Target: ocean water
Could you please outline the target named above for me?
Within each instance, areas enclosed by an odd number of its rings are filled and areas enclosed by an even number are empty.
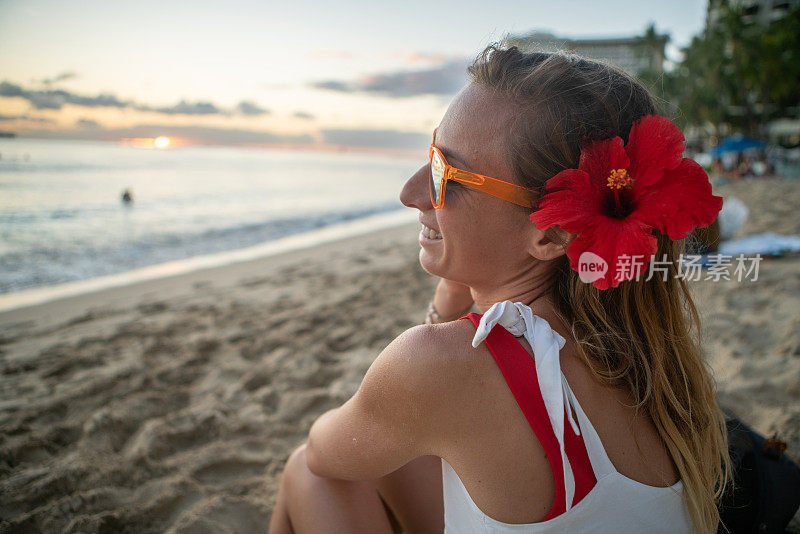
[[[0,139],[0,294],[124,272],[154,264],[244,248],[339,223],[404,208],[397,197],[405,181],[424,163],[424,153],[417,158],[345,153],[323,153],[200,146],[155,150],[101,142],[21,139]],[[127,204],[120,199],[123,191],[130,188],[135,201]]]

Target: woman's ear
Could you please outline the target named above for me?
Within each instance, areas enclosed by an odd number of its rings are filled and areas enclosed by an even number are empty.
[[[575,236],[555,225],[543,231],[536,227],[535,223],[531,223],[532,230],[530,234],[528,246],[528,251],[530,255],[542,261],[549,261],[557,258],[565,254],[567,246]]]

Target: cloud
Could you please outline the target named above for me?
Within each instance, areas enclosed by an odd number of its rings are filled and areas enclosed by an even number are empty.
[[[60,110],[66,103],[84,107],[111,107],[122,108],[131,106],[130,102],[122,101],[112,94],[100,94],[96,96],[84,96],[64,90],[30,90],[9,82],[0,82],[0,96],[7,97],[20,97],[27,100],[37,109],[51,109]]]
[[[270,111],[261,107],[257,104],[251,101],[246,101],[242,100],[237,106],[237,110],[240,114],[250,116],[258,116],[271,113]]]
[[[5,81],[0,83],[0,96],[13,97],[25,97],[25,91],[19,86]]]
[[[61,89],[49,89],[41,90],[25,88],[17,84],[4,81],[0,83],[0,97],[17,97],[25,99],[36,109],[45,109],[60,110],[65,105],[69,104],[81,107],[92,108],[103,107],[121,109],[131,109],[168,115],[179,115],[200,116],[204,115],[229,116],[235,112],[221,108],[212,102],[204,101],[191,102],[183,99],[176,104],[169,106],[154,106],[121,99],[110,93],[102,93],[95,96],[84,95]],[[241,101],[234,111],[244,115],[255,116],[270,112],[251,101]],[[65,73],[53,79],[64,78],[70,73]]]
[[[312,83],[312,86],[319,89],[324,89],[343,92],[352,92],[357,90],[349,84],[345,82],[329,80],[330,81],[324,81],[316,82]]]
[[[306,120],[311,120],[315,118],[316,117],[312,114],[304,111],[298,111],[293,114],[293,117]]]
[[[71,71],[67,71],[50,78],[43,78],[37,81],[45,85],[51,85],[60,82],[69,80],[77,77],[76,73]]]
[[[412,71],[391,72],[372,75],[350,82],[331,80],[315,82],[311,84],[314,88],[350,93],[360,92],[375,93],[393,97],[409,97],[423,95],[452,95],[458,92],[467,81],[466,66],[466,61],[458,60],[452,60],[434,68]]]
[[[97,128],[100,126],[99,123],[91,119],[81,118],[75,122],[76,126],[80,128]]]
[[[430,135],[413,132],[406,132],[388,129],[323,129],[321,133],[325,143],[358,147],[372,147],[406,149],[422,149],[430,143]]]
[[[33,105],[35,109],[49,109],[60,110],[66,102],[62,95],[49,91],[27,91],[22,96],[28,100]]]
[[[230,144],[276,144],[281,143],[310,144],[314,142],[313,137],[307,134],[289,135],[257,130],[221,128],[198,126],[155,125],[140,125],[124,129],[108,130],[119,137],[145,137],[170,136],[194,139],[209,143]]]
[[[130,106],[129,102],[119,100],[114,94],[100,94],[96,96],[85,96],[79,95],[62,90],[46,91],[56,99],[63,98],[63,102],[83,107],[109,107],[120,108]]]
[[[327,145],[345,146],[354,148],[415,150],[422,154],[430,141],[429,134],[388,129],[328,129],[308,134],[282,134],[277,132],[236,128],[228,128],[151,123],[120,128],[108,128],[89,119],[83,118],[76,121],[74,127],[62,130],[27,128],[18,128],[17,133],[26,137],[56,139],[74,139],[108,141],[114,141],[125,138],[152,138],[163,136],[182,139],[194,144],[221,145],[233,146],[242,145],[290,145],[300,147],[305,146],[312,148]]]
[[[145,105],[135,105],[134,108],[141,111],[148,111],[170,115],[223,115],[228,114],[210,102],[204,102],[200,101],[192,103],[182,99],[178,104],[171,106],[154,107]]]
[[[315,143],[315,139],[310,135],[306,134],[294,135],[287,135],[266,131],[198,126],[185,126],[153,123],[113,129],[104,127],[62,130],[34,130],[19,132],[27,136],[41,138],[102,140],[117,140],[121,138],[151,138],[162,136],[186,139],[199,144],[228,145],[263,144],[282,144],[311,145]]]
[[[0,122],[13,121],[18,120],[34,122],[45,123],[53,123],[57,122],[54,119],[41,117],[34,117],[23,115],[0,115]]]

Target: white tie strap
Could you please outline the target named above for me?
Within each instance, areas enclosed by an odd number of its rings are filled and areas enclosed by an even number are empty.
[[[566,344],[566,340],[552,328],[546,320],[534,314],[531,308],[525,304],[506,300],[495,304],[483,314],[471,345],[476,348],[484,340],[495,325],[499,324],[516,337],[524,336],[533,349],[535,365],[539,386],[547,413],[559,445],[564,473],[566,510],[571,510],[575,489],[575,482],[572,470],[565,452],[564,437],[564,417],[565,409],[569,422],[576,434],[580,435],[580,430],[572,415],[572,409],[567,409],[571,404],[571,397],[568,391],[568,384],[560,368],[560,350]]]

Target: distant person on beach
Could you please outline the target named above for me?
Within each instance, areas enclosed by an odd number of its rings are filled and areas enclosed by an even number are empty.
[[[420,266],[440,280],[423,324],[402,332],[373,362],[352,399],[316,419],[305,442],[288,457],[270,526],[270,533],[585,533],[715,533],[720,519],[715,501],[731,475],[724,420],[699,344],[699,321],[686,281],[675,274],[689,232],[714,222],[723,199],[712,194],[707,174],[696,162],[683,157],[683,135],[671,121],[657,115],[654,100],[641,83],[616,68],[566,53],[526,53],[503,43],[488,46],[469,67],[470,83],[456,96],[435,131],[427,160],[401,189],[400,200],[420,213]],[[669,276],[642,274],[643,266],[626,271],[625,259],[637,254],[662,262]]]
[[[123,203],[128,204],[132,203],[133,201],[133,197],[132,193],[129,189],[125,189],[122,195],[121,199]]]

